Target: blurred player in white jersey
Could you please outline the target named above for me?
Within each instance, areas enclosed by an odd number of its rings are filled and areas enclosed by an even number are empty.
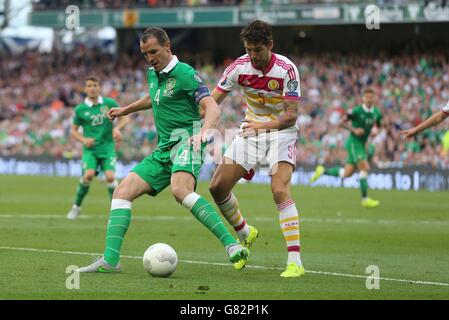
[[[242,31],[240,35],[247,53],[234,61],[225,71],[221,79],[211,94],[219,105],[231,90],[241,87],[246,97],[247,110],[239,132],[225,153],[211,181],[210,191],[221,212],[237,232],[241,242],[248,248],[254,243],[258,234],[258,230],[247,224],[240,211],[237,200],[232,190],[236,183],[251,172],[256,165],[268,163],[271,177],[271,189],[279,214],[279,222],[285,239],[288,252],[287,268],[280,276],[285,277],[298,277],[306,274],[300,258],[300,240],[298,212],[290,194],[290,181],[296,162],[296,145],[298,130],[296,124],[300,93],[300,85],[297,67],[287,58],[272,52],[273,44],[271,25],[263,21],[257,20],[247,25]]]
[[[449,101],[448,101],[445,106],[443,106],[442,110],[434,114],[430,117],[415,127],[414,127],[410,129],[401,131],[401,134],[405,140],[411,139],[412,137],[421,132],[429,128],[437,125],[443,121],[448,117],[449,117]]]

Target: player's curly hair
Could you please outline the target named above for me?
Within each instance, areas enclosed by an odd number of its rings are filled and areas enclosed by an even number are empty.
[[[262,43],[264,45],[268,45],[269,41],[273,39],[272,34],[272,28],[270,24],[261,20],[255,20],[247,25],[240,33],[240,39],[249,43],[256,44]]]
[[[148,38],[153,37],[157,39],[159,44],[163,46],[164,45],[169,41],[169,38],[167,34],[164,29],[155,27],[152,27],[145,29],[140,38],[140,42],[144,43],[146,42]]]

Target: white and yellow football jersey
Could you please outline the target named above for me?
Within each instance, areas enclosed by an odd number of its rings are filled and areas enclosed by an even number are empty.
[[[250,120],[258,123],[271,121],[276,119],[285,112],[284,108],[284,100],[298,100],[300,97],[300,81],[297,68],[287,57],[273,53],[267,69],[262,70],[253,66],[248,55],[246,54],[237,59],[230,65],[225,70],[222,77],[218,83],[216,89],[222,92],[229,92],[240,86],[243,90],[246,99],[247,107],[245,114],[245,120]]]

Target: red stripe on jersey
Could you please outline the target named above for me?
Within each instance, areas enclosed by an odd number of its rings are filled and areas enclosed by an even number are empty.
[[[291,80],[296,80],[296,74],[292,65],[288,64],[285,63],[285,62],[278,59],[276,62],[276,66],[277,65],[284,69],[288,71],[288,74]]]
[[[231,65],[227,67],[224,73],[227,75],[237,66],[240,65],[242,65],[250,61],[250,58],[248,57],[244,57],[246,58],[239,58],[234,61]]]
[[[449,115],[449,110],[447,111],[443,109],[442,108],[442,112]]]
[[[240,57],[238,58],[229,65],[228,66],[227,68],[229,68],[236,64],[237,63],[244,61],[249,61],[250,59],[250,57],[248,56],[242,56],[244,57]]]
[[[283,90],[283,79],[279,78],[263,76],[262,78],[257,75],[245,75],[241,74],[238,78],[238,84],[243,87],[249,87],[255,89],[261,89],[266,91],[270,91]],[[270,81],[272,81],[271,83],[270,85]],[[272,88],[269,87],[272,86]]]
[[[289,70],[290,68],[293,72],[294,69],[294,66],[293,65],[286,62],[282,60],[277,59],[279,60],[276,61],[277,65],[284,67],[284,69]]]

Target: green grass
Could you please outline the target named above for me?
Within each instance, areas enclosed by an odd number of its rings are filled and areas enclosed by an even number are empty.
[[[449,286],[403,282],[384,279],[423,281],[449,284],[448,268],[449,264],[449,193],[373,191],[369,195],[381,201],[381,207],[372,211],[360,208],[358,190],[292,187],[293,197],[301,211],[301,234],[302,258],[308,274],[301,279],[281,279],[279,275],[286,259],[285,245],[278,224],[278,214],[271,199],[270,188],[265,185],[238,185],[235,190],[248,221],[259,229],[261,235],[251,253],[249,265],[266,267],[235,271],[227,261],[225,252],[220,243],[183,208],[176,204],[167,189],[156,198],[145,196],[133,203],[133,219],[121,252],[131,258],[122,258],[123,274],[81,274],[80,290],[66,290],[66,266],[71,265],[83,266],[91,262],[92,258],[88,253],[102,253],[110,203],[105,185],[95,180],[85,201],[81,218],[75,221],[66,221],[65,216],[73,201],[77,179],[67,178],[17,176],[0,176],[0,299],[259,299],[449,299]],[[143,269],[140,257],[148,246],[157,242],[167,242],[176,249],[180,262],[174,276],[167,278],[151,278]],[[380,290],[366,290],[365,278],[322,273],[324,272],[366,276],[365,267],[376,264],[380,269]],[[210,200],[206,183],[200,183],[198,192]],[[57,252],[26,251],[4,247],[53,250]],[[84,254],[70,254],[61,251],[72,251]],[[209,290],[199,290],[199,286],[207,286]]]

